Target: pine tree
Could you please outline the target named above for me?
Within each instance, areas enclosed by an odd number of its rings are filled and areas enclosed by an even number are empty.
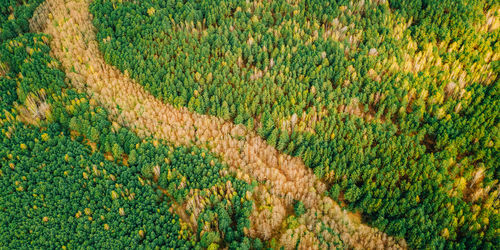
[[[287,131],[285,130],[281,130],[281,132],[279,138],[277,149],[280,151],[283,151],[287,147],[289,140],[289,136]]]
[[[242,115],[240,114],[238,114],[234,120],[235,125],[236,124],[240,124],[244,123],[244,119]]]
[[[129,155],[128,160],[129,165],[135,165],[137,162],[137,153],[135,149],[132,149]]]
[[[90,130],[90,134],[89,139],[92,141],[97,142],[99,141],[99,137],[100,135],[98,130],[94,127],[93,126]]]
[[[246,125],[246,126],[249,130],[253,130],[254,128],[254,120],[251,116],[248,120],[247,118]]]
[[[221,113],[220,115],[224,120],[228,120],[231,119],[231,115],[229,106],[227,102],[225,101],[223,101],[221,109]]]
[[[293,140],[291,142],[290,140],[290,144],[289,142],[286,150],[286,153],[293,156],[297,156],[294,153],[295,148],[295,144]]]
[[[304,204],[300,201],[296,201],[294,205],[294,211],[297,217],[299,217],[305,213],[305,208]]]
[[[111,150],[114,158],[116,159],[120,157],[121,157],[122,153],[123,155],[123,150],[118,144],[114,143]]]
[[[80,125],[77,117],[72,117],[69,123],[69,127],[71,130],[80,131]]]
[[[276,127],[271,133],[267,139],[268,144],[273,147],[276,147],[277,142],[278,138],[278,130]]]
[[[272,118],[270,114],[268,112],[264,112],[263,116],[262,114],[261,122],[262,126],[259,131],[259,133],[262,137],[267,138],[271,132],[272,132],[274,127],[274,123]]]

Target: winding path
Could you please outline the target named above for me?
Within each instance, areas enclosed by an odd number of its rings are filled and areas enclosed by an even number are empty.
[[[248,131],[245,127],[226,122],[219,118],[190,112],[185,108],[176,108],[160,101],[144,90],[142,86],[114,67],[106,64],[98,48],[91,16],[88,9],[89,0],[47,0],[36,11],[30,23],[31,30],[46,33],[52,36],[50,43],[52,55],[62,63],[62,67],[73,86],[88,93],[109,111],[113,120],[132,129],[141,136],[151,136],[169,141],[177,145],[195,145],[208,148],[214,153],[221,155],[232,171],[241,173],[239,178],[249,180],[254,178],[265,182],[271,186],[271,193],[285,199],[289,204],[294,200],[301,200],[316,218],[306,221],[306,226],[311,230],[318,226],[318,222],[323,222],[338,232],[344,243],[356,248],[406,248],[405,240],[397,241],[374,228],[357,223],[330,198],[323,195],[325,186],[300,159],[279,152],[269,145],[253,131]]]

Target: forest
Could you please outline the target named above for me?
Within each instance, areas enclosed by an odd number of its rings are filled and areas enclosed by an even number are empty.
[[[269,1],[115,0],[8,0],[0,2],[0,248],[66,248],[245,249],[494,249],[500,244],[499,115],[500,4],[494,0],[364,0],[360,1],[286,0]]]

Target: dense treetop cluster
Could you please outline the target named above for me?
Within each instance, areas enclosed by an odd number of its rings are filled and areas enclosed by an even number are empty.
[[[492,247],[498,243],[498,200],[498,80],[498,5],[493,1],[372,1],[353,2],[343,1],[233,1],[211,2],[176,1],[116,1],[98,0],[91,4],[100,47],[106,60],[134,78],[155,96],[175,105],[185,106],[196,112],[218,116],[257,130],[271,145],[284,152],[301,158],[317,175],[330,184],[329,194],[354,210],[361,211],[365,219],[389,234],[405,238],[413,248],[427,246],[461,248],[473,246]]]
[[[316,247],[321,248],[356,247],[346,235],[354,216],[380,230],[353,231],[351,240],[367,234],[374,237],[363,240],[395,242],[388,235],[413,248],[492,249],[499,245],[499,113],[500,5],[494,0],[450,0],[326,1],[318,0],[286,1],[93,0],[90,4],[98,45],[106,61],[140,84],[157,99],[193,114],[208,114],[257,132],[260,145],[273,149],[270,154],[297,156],[321,186],[296,179],[317,198],[301,201],[290,198],[291,181],[259,182],[225,164],[239,158],[216,155],[210,149],[222,145],[212,145],[202,148],[160,139],[114,121],[116,110],[133,115],[117,105],[111,108],[101,103],[97,92],[84,94],[70,75],[84,68],[92,74],[87,79],[101,79],[91,66],[79,57],[59,62],[51,53],[50,35],[30,33],[30,19],[44,0],[8,0],[0,2],[0,248],[118,248],[243,249]],[[224,149],[240,156],[250,152],[239,148],[249,137],[232,135],[232,130]],[[284,171],[286,164],[273,168],[255,167],[256,175],[274,176],[276,171],[289,178],[300,171]],[[66,21],[47,16],[42,25],[62,25]],[[63,72],[63,63],[80,60],[78,65]],[[342,212],[332,199],[353,213]],[[274,155],[269,162],[279,162]]]
[[[14,38],[18,35],[29,31],[29,19],[33,14],[34,10],[45,0],[4,0],[0,5],[0,42],[10,39]]]
[[[31,31],[47,33],[50,37],[51,55],[55,56],[61,63],[59,68],[65,71],[69,85],[92,96],[92,104],[96,102],[106,109],[114,127],[120,125],[130,128],[140,136],[151,135],[157,140],[164,140],[177,145],[189,146],[196,145],[207,149],[221,157],[227,163],[231,174],[253,186],[255,179],[260,180],[257,184],[258,190],[245,193],[245,198],[253,201],[250,222],[250,227],[247,231],[246,212],[238,216],[238,233],[219,234],[225,238],[238,240],[243,232],[246,236],[262,239],[272,246],[299,247],[308,247],[312,246],[326,248],[345,244],[349,246],[405,246],[404,240],[397,240],[348,216],[342,215],[342,209],[330,198],[324,195],[325,186],[299,158],[280,153],[252,131],[245,131],[244,126],[226,122],[217,117],[205,116],[191,112],[185,108],[177,108],[161,101],[145,91],[142,86],[115,68],[106,64],[98,49],[88,3],[80,1],[48,0],[39,7],[30,21]],[[186,203],[172,203],[172,208],[193,233],[201,229],[200,236],[211,229],[213,224],[217,227],[217,220],[211,220],[202,226],[196,223],[203,209],[213,205],[221,199],[216,194],[215,201],[204,196],[216,193],[227,199],[232,199],[235,195],[232,183],[226,182],[225,187],[222,182],[207,190],[191,189]],[[112,135],[108,135],[102,144],[111,159],[119,159],[123,149],[129,148],[130,152],[125,162],[133,164],[137,159],[136,151],[131,150],[129,142],[124,147],[117,144]],[[158,165],[151,165],[141,168],[143,174],[149,176],[153,173],[153,180],[159,180],[162,167]],[[292,220],[286,217],[294,217],[292,207],[295,200],[303,201],[307,210],[302,215]],[[71,118],[70,127],[77,131],[89,131],[85,119]],[[172,177],[180,179],[179,189],[185,186],[184,176],[172,172]],[[157,187],[169,196],[176,194],[175,189],[167,189],[161,187]],[[128,141],[126,133],[118,137],[119,141]],[[219,171],[220,178],[226,176],[227,171]],[[106,134],[109,130],[99,126]],[[94,134],[98,135],[99,130],[93,130]],[[75,107],[68,107],[71,113]],[[160,150],[159,154],[166,154]],[[212,167],[216,166],[210,161]]]
[[[0,247],[21,248],[28,246],[36,248],[74,248],[78,247],[119,248],[130,247],[207,248],[228,247],[235,248],[264,247],[260,240],[246,237],[244,233],[250,226],[249,217],[253,203],[248,200],[247,192],[252,190],[252,185],[234,178],[218,158],[206,151],[197,148],[177,147],[149,138],[142,139],[127,129],[109,121],[107,112],[92,99],[69,88],[65,81],[65,74],[58,68],[59,63],[49,55],[48,35],[20,32],[12,38],[5,39],[0,46],[0,57],[4,71],[1,76],[0,159]],[[198,192],[200,198],[208,200],[193,207],[188,207],[189,193]],[[180,219],[179,214],[189,217],[187,221]],[[191,228],[189,215],[197,230]],[[224,189],[227,194],[211,191]],[[176,211],[187,209],[182,213]]]

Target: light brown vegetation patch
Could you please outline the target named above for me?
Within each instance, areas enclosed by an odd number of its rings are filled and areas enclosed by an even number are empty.
[[[19,114],[18,117],[22,122],[38,126],[40,122],[50,118],[51,113],[50,108],[50,104],[46,100],[46,95],[44,89],[42,89],[37,92],[33,93],[29,93],[23,105],[14,105]]]

